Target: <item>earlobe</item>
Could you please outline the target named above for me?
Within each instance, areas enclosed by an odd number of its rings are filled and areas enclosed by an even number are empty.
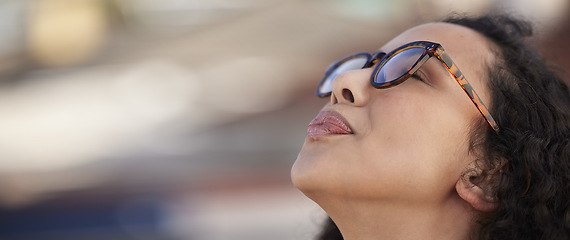
[[[476,210],[483,212],[490,212],[496,209],[498,205],[498,203],[496,199],[488,194],[483,188],[475,184],[470,181],[469,177],[461,177],[456,184],[456,190],[458,194],[462,199],[468,203]]]

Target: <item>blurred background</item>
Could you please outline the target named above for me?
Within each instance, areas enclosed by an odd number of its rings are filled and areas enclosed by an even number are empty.
[[[533,20],[538,26],[534,43],[562,75],[569,64],[567,43],[570,39],[569,18],[570,8],[568,0],[492,0],[470,1],[440,0],[288,0],[161,0],[0,0],[0,239],[190,239],[207,240],[240,239],[312,239],[318,231],[325,214],[291,185],[289,171],[304,140],[307,125],[326,101],[313,96],[314,87],[330,62],[355,51],[373,51],[402,31],[420,23],[441,19],[453,12],[477,14],[493,11],[507,11]]]

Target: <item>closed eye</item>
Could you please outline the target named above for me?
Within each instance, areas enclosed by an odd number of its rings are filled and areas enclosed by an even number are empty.
[[[419,70],[417,71],[413,74],[412,73],[411,77],[416,79],[417,80],[421,81],[429,85],[431,85],[432,84],[428,81],[426,80],[428,79],[422,71]]]
[[[417,80],[424,81],[423,77],[419,75],[417,71],[416,73],[412,74],[411,77],[416,79]]]

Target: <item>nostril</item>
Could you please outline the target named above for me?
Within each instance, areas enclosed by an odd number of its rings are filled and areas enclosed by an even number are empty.
[[[354,103],[354,97],[351,91],[350,90],[345,88],[345,89],[342,90],[342,94],[343,98],[351,102],[352,103]]]

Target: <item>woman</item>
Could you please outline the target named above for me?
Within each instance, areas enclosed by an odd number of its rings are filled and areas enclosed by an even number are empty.
[[[541,59],[523,41],[523,37],[530,36],[531,30],[527,23],[505,16],[486,16],[477,18],[452,18],[443,22],[420,25],[404,32],[383,46],[374,54],[354,54],[330,66],[316,91],[320,97],[329,96],[329,102],[309,125],[307,138],[292,170],[292,181],[303,193],[321,206],[331,218],[320,235],[321,239],[428,239],[570,239],[570,97],[566,85],[546,68]]]

